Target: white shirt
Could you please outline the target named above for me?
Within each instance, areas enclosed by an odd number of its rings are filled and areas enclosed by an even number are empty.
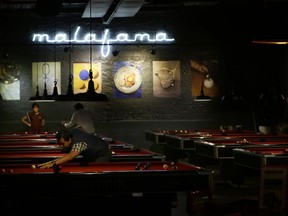
[[[81,109],[76,111],[72,114],[72,116],[70,122],[64,124],[65,127],[68,128],[77,127],[81,127],[88,133],[95,133],[94,120],[93,114],[92,112],[88,110]]]

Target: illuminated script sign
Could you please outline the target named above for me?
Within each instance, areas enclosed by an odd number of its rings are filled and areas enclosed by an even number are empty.
[[[101,37],[95,33],[89,33],[83,34],[79,26],[75,30],[71,35],[70,39],[69,34],[63,33],[58,33],[52,36],[45,33],[35,33],[34,32],[32,42],[49,43],[63,43],[84,44],[88,43],[93,44],[101,44],[101,55],[106,58],[109,54],[111,49],[109,44],[122,43],[135,43],[140,41],[149,43],[166,42],[170,42],[174,41],[174,38],[169,38],[166,33],[160,32],[154,35],[154,36],[147,33],[139,33],[132,35],[127,34],[129,33],[119,33],[113,38],[109,38],[109,29],[105,29]]]

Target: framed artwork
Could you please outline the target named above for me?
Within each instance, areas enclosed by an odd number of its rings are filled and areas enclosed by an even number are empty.
[[[219,64],[218,60],[212,59],[203,60],[193,59],[191,62],[192,81],[191,86],[192,96],[196,96],[200,95],[201,89],[202,86],[203,88],[204,94],[210,97],[217,96],[219,95],[219,88],[218,84],[219,74],[218,70]]]
[[[89,72],[91,68],[91,63],[74,63],[73,66],[73,88],[74,94],[82,93],[86,93],[88,89],[88,83],[90,79]],[[92,79],[94,83],[95,92],[100,93],[102,92],[102,79],[101,62],[96,62],[98,63],[92,63],[92,74],[93,78]]]
[[[58,92],[58,94],[61,94],[61,62],[32,62],[32,85],[33,93],[37,92],[37,87],[39,91],[39,95],[42,96],[47,89],[47,95],[51,95],[53,94],[54,86],[56,85]]]
[[[153,61],[153,95],[157,97],[176,97],[180,96],[181,92],[180,85],[180,61]]]
[[[114,94],[115,98],[138,98],[142,97],[142,61],[124,61],[120,62],[115,62],[114,65]]]
[[[0,100],[20,100],[20,67],[18,64],[12,63],[5,63],[1,64],[0,65]]]

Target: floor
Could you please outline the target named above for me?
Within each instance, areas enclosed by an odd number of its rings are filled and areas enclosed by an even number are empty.
[[[211,196],[210,198],[206,192],[202,193],[200,192],[199,196],[196,195],[190,204],[190,212],[186,210],[187,204],[186,206],[187,197],[185,193],[178,193],[178,204],[176,208],[172,210],[172,216],[288,216],[288,211],[280,208],[271,207],[263,208],[259,208],[259,199],[260,195],[259,182],[260,181],[259,176],[247,174],[241,184],[236,184],[229,180],[223,180],[217,167],[212,168],[215,172],[212,189]]]
[[[187,212],[187,194],[179,192],[177,206],[172,211],[172,216],[288,216],[288,194],[286,194],[286,207],[275,207],[275,199],[266,201],[267,205],[268,206],[260,207],[260,197],[263,196],[260,192],[260,171],[234,165],[232,161],[227,160],[225,161],[217,160],[197,155],[194,152],[189,154],[181,152],[176,155],[174,150],[169,151],[166,146],[152,146],[152,150],[166,155],[166,160],[179,160],[212,170],[213,170],[213,182],[211,194],[209,198],[208,193],[202,192],[194,197],[195,199],[189,202],[191,206]],[[285,183],[287,184],[288,178]]]

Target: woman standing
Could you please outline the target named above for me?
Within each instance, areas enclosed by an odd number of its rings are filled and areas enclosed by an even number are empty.
[[[33,103],[32,106],[32,110],[31,112],[27,112],[26,115],[25,115],[21,118],[21,122],[26,125],[28,126],[28,130],[29,132],[38,133],[42,131],[45,125],[45,117],[43,113],[39,111],[39,104],[35,103]]]

